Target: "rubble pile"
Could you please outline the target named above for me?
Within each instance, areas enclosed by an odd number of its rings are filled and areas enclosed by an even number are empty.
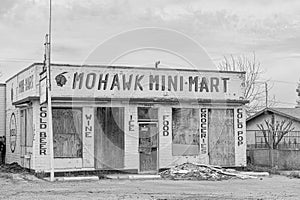
[[[251,178],[250,176],[242,175],[241,175],[237,173],[233,173],[232,174],[233,170],[230,170],[230,172],[226,171],[224,168],[207,165],[199,164],[187,163],[183,163],[185,164],[178,165],[174,167],[164,171],[160,173],[160,176],[165,179],[178,180],[209,180],[213,181],[222,180],[226,180],[234,178],[239,178],[243,179],[247,178]]]

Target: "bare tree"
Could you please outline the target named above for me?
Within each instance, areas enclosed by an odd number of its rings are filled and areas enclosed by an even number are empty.
[[[266,126],[265,126],[261,123],[262,124],[257,124],[257,127],[262,131],[264,138],[265,143],[267,144],[268,148],[273,149],[277,149],[280,142],[287,133],[294,130],[294,127],[292,127],[293,123],[293,121],[292,120],[286,121],[288,120],[277,121],[274,124],[268,120],[264,120]],[[270,144],[270,140],[268,140],[269,136],[269,134],[271,134],[272,144]]]
[[[262,73],[260,66],[260,62],[256,60],[256,56],[254,52],[252,57],[243,55],[237,56],[229,55],[231,56],[224,56],[223,60],[218,65],[219,70],[226,71],[246,71],[245,80],[245,85],[244,98],[250,101],[250,103],[246,105],[245,109],[248,116],[252,115],[266,106],[266,92],[272,88],[269,83],[267,88],[264,87],[264,82],[259,81],[260,77]],[[268,107],[274,106],[275,102],[274,99],[268,101]]]
[[[299,80],[296,91],[298,96],[298,100],[295,102],[297,102],[297,106],[295,107],[300,107],[300,82]]]

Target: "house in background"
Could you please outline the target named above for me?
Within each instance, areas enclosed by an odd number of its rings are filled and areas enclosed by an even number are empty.
[[[300,169],[300,108],[266,108],[247,119],[246,123],[247,131],[247,157],[248,163],[251,163],[255,165],[268,166],[277,167],[281,169]]]

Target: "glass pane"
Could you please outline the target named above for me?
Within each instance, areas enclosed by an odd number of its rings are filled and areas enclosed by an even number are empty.
[[[195,155],[199,154],[199,111],[198,109],[194,109],[188,108],[189,109],[179,108],[173,108],[172,111],[172,119],[173,145],[173,155]]]
[[[157,108],[145,107],[139,107],[138,110],[138,120],[158,120],[158,110]]]

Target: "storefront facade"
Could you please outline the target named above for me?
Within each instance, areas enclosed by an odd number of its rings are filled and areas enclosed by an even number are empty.
[[[162,168],[167,168],[185,162],[192,162],[225,166],[246,166],[246,132],[244,106],[246,102],[242,97],[244,86],[244,73],[236,72],[203,71],[189,70],[160,69],[102,66],[83,66],[55,64],[51,66],[52,108],[53,123],[54,167],[56,171],[115,169],[120,170],[134,170],[140,173],[155,172]],[[46,104],[40,104],[40,89],[42,64],[33,64],[7,81],[6,86],[6,113],[7,163],[17,162],[24,167],[39,171],[50,171],[49,137],[47,117],[48,113]]]

